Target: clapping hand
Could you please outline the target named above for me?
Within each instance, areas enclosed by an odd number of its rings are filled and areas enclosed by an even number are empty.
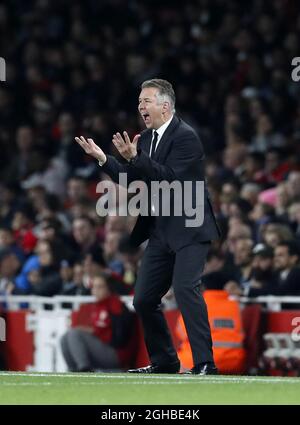
[[[78,137],[75,137],[76,142],[82,147],[85,152],[99,161],[103,164],[105,163],[107,158],[105,154],[99,146],[94,143],[93,139],[89,138],[86,139],[82,136]]]
[[[113,137],[112,141],[115,146],[122,157],[126,159],[128,161],[133,158],[137,155],[137,142],[140,136],[139,134],[134,137],[132,143],[126,131],[123,131],[123,136],[119,133],[114,134]]]

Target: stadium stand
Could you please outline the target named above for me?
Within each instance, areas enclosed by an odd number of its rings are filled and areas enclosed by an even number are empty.
[[[173,82],[177,96],[177,112],[198,131],[205,148],[207,181],[223,238],[213,245],[206,267],[203,282],[206,289],[224,289],[236,297],[300,296],[300,288],[300,84],[292,79],[292,59],[300,55],[300,4],[289,0],[253,0],[246,3],[235,0],[196,0],[187,2],[163,1],[158,9],[153,8],[151,2],[112,0],[79,2],[32,0],[27,2],[8,0],[0,6],[0,51],[6,62],[7,78],[0,86],[0,281],[1,309],[7,310],[7,335],[15,335],[18,325],[26,337],[26,323],[30,327],[28,306],[34,298],[53,319],[53,304],[60,296],[71,295],[75,297],[89,296],[93,275],[105,271],[121,296],[133,295],[135,278],[144,247],[134,250],[127,241],[134,222],[132,217],[99,217],[96,211],[97,183],[106,178],[97,163],[84,154],[74,141],[75,134],[91,137],[107,152],[116,153],[111,142],[112,133],[125,129],[132,135],[143,127],[137,115],[137,99],[140,85],[145,79],[159,76]],[[299,369],[299,348],[296,342],[287,342],[279,335],[292,332],[291,325],[272,331],[263,325],[261,347],[255,347],[255,331],[260,325],[257,310],[251,327],[251,315],[245,319],[246,347],[256,353],[247,370],[270,372],[274,365],[285,373]],[[7,342],[6,358],[9,369],[22,370],[29,365],[41,365],[32,350],[32,340],[23,353],[23,360],[13,354],[14,348]],[[283,306],[290,319],[300,316],[299,305],[289,298]],[[22,296],[17,311],[8,310],[7,298]],[[69,315],[76,301],[69,297],[63,310]],[[51,354],[45,356],[49,370],[53,370]],[[122,206],[122,191],[118,200]],[[269,309],[263,301],[262,309]]]

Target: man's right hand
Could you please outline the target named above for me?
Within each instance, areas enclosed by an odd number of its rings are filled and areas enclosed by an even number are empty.
[[[78,137],[75,137],[76,142],[82,147],[85,152],[93,157],[102,163],[102,165],[106,162],[107,158],[101,148],[94,143],[93,139],[90,138],[86,139],[82,136]]]

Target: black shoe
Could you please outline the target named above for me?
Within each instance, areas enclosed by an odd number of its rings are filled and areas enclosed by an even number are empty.
[[[149,374],[153,374],[170,373],[170,374],[174,373],[178,373],[180,369],[180,362],[176,362],[168,365],[161,366],[155,365],[150,365],[148,366],[135,369],[130,369],[129,368],[128,373],[134,373]]]
[[[199,364],[195,366],[189,371],[188,370],[187,374],[198,375],[204,376],[205,375],[218,375],[218,370],[215,366],[214,364],[210,364],[206,363],[207,364]]]

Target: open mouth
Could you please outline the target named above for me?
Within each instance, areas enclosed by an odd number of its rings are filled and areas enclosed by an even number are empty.
[[[149,123],[150,121],[150,115],[147,113],[143,114],[142,115],[142,116],[144,120],[145,123]]]

